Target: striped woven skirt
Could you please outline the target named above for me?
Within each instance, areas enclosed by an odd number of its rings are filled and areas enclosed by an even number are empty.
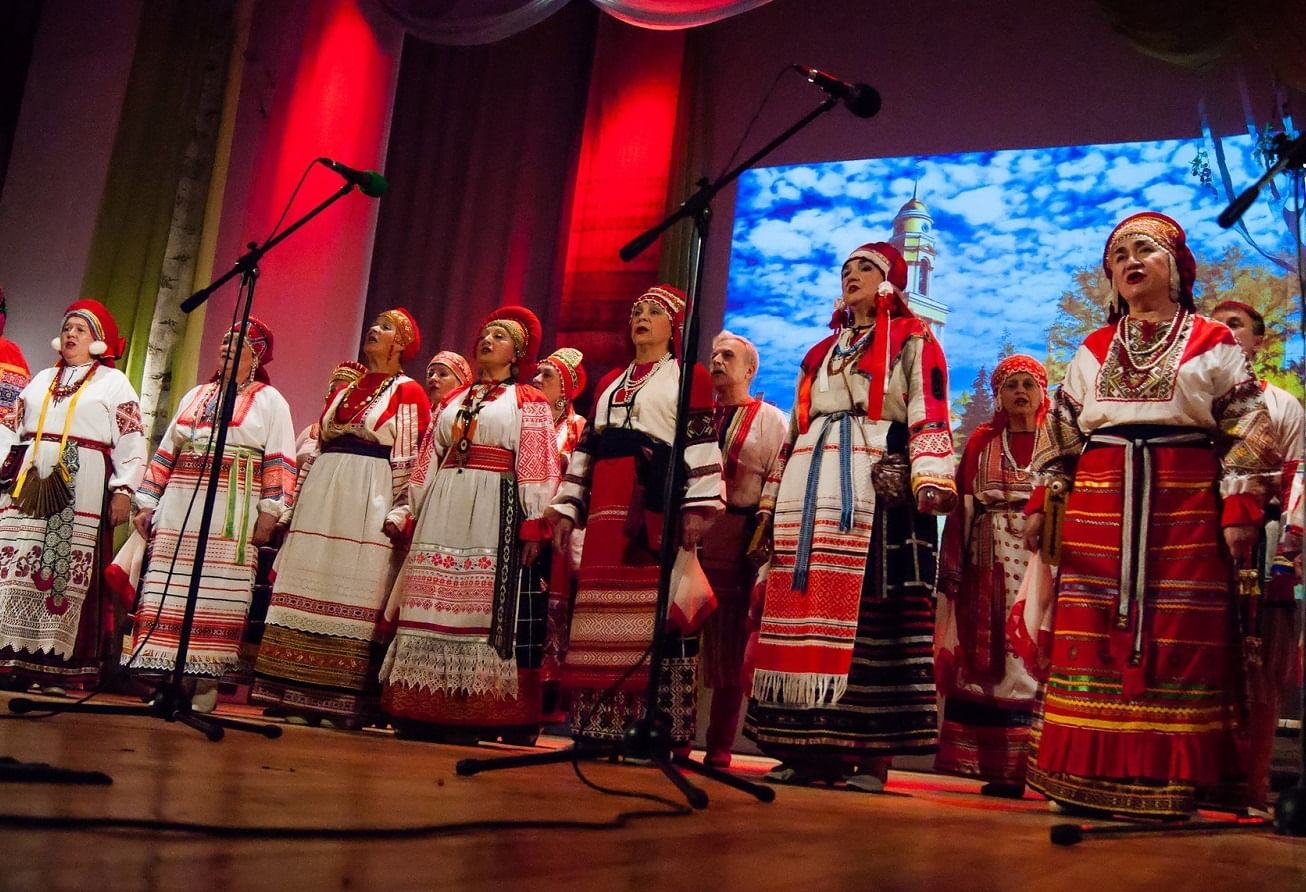
[[[909,507],[878,509],[864,579],[846,691],[837,703],[811,708],[750,699],[743,732],[769,756],[785,762],[830,759],[852,762],[869,757],[934,753],[937,741],[935,688],[933,678],[933,640],[936,520]],[[875,565],[885,570],[877,586]]]
[[[1036,762],[1029,766],[1029,785],[1058,801],[1125,814],[1160,817],[1187,815],[1194,811],[1198,788],[1230,785],[1240,775],[1242,761],[1234,731],[1238,720],[1239,653],[1229,565],[1221,546],[1218,462],[1205,435],[1173,431],[1166,437],[1095,435],[1079,461],[1065,519],[1051,661]]]
[[[667,448],[637,433],[605,429],[592,472],[588,516],[569,646],[562,669],[563,692],[569,703],[569,721],[574,735],[605,740],[619,739],[626,724],[642,714],[648,679],[648,651],[653,630],[659,575],[657,544],[662,515],[644,501],[657,499],[658,474],[650,472],[640,455],[641,447]],[[666,635],[663,670],[658,695],[658,707],[665,716],[674,742],[685,742],[695,736],[697,640]]]
[[[228,446],[223,459],[186,659],[185,673],[216,677],[237,666],[259,551],[251,542],[261,488],[261,451]],[[189,449],[178,456],[154,517],[146,570],[141,579],[131,651],[121,658],[129,669],[170,670],[174,667],[194,563],[203,494],[195,502],[196,510],[189,511],[196,488],[207,485],[207,463],[201,453]]]

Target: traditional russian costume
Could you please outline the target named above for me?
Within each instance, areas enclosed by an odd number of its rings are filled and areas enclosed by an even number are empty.
[[[1014,788],[1024,787],[1029,733],[1040,683],[1034,672],[1014,650],[1006,629],[1031,558],[1023,543],[1026,503],[1034,485],[1030,466],[1035,432],[1012,432],[1000,407],[993,422],[978,427],[966,444],[957,473],[960,502],[946,523],[941,547],[935,639],[935,679],[942,698],[939,750],[935,762],[936,770]],[[1002,360],[991,375],[995,401],[1004,381],[1013,374],[1026,373],[1036,378],[1044,392],[1039,418],[1046,409],[1046,371],[1035,359],[1018,355]]]
[[[119,644],[112,599],[103,583],[103,572],[112,555],[112,526],[107,522],[110,497],[116,492],[134,493],[144,476],[147,454],[138,396],[124,374],[111,365],[126,350],[106,309],[93,300],[74,302],[65,317],[77,315],[90,320],[99,359],[72,368],[61,363],[37,373],[21,393],[8,425],[0,429],[7,485],[0,499],[0,674],[18,683],[94,687],[103,663],[116,657]]]
[[[873,327],[864,331],[847,325],[812,348],[802,362],[788,441],[760,505],[773,513],[773,553],[768,576],[745,732],[765,753],[786,763],[863,764],[867,759],[934,752],[937,739],[932,653],[937,520],[917,511],[915,494],[927,485],[946,493],[955,491],[945,355],[927,326],[908,311],[897,291],[881,294]],[[898,290],[905,285],[906,266],[891,245],[877,243],[858,249],[850,259],[868,255]]]
[[[1072,484],[1064,520],[1044,708],[1028,785],[1065,804],[1139,816],[1172,817],[1193,813],[1199,789],[1225,786],[1239,778],[1244,762],[1237,737],[1245,696],[1230,562],[1220,528],[1260,523],[1262,499],[1281,465],[1261,391],[1229,329],[1189,311],[1195,267],[1178,224],[1158,214],[1142,214],[1125,220],[1109,240],[1142,234],[1170,253],[1181,302],[1172,321],[1156,323],[1126,317],[1091,334],[1072,358],[1036,440],[1033,467],[1042,485],[1061,480]],[[1043,510],[1043,485],[1035,488],[1027,511]]]

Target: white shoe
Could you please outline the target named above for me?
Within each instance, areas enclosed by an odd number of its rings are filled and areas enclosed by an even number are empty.
[[[218,686],[216,682],[206,682],[202,681],[197,683],[195,693],[191,696],[190,708],[193,713],[208,714],[214,711],[218,695]]]

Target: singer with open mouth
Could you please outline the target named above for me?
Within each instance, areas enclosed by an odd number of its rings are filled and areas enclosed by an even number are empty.
[[[1172,819],[1191,815],[1202,798],[1243,781],[1238,725],[1244,699],[1233,568],[1248,567],[1265,497],[1275,487],[1281,464],[1261,390],[1228,327],[1196,314],[1193,293],[1197,265],[1179,223],[1159,213],[1143,212],[1119,222],[1105,244],[1102,266],[1112,289],[1107,325],[1088,336],[1071,360],[1034,443],[1033,469],[1038,482],[1027,505],[1026,545],[1036,550],[1045,524],[1045,492],[1053,483],[1070,488],[1061,530],[1060,561],[1053,605],[1051,651],[1041,728],[1032,735],[1028,783],[1067,811]]]
[[[37,373],[22,391],[6,426],[0,426],[0,617],[0,683],[20,688],[35,684],[54,694],[70,687],[95,687],[104,663],[117,657],[118,647],[112,602],[102,574],[112,555],[112,530],[128,520],[131,497],[142,481],[148,456],[138,397],[125,375],[114,367],[127,348],[108,309],[96,300],[82,299],[66,308],[60,333],[51,344],[60,357],[53,367]]]
[[[499,738],[510,743],[532,744],[538,734],[542,707],[542,664],[548,594],[537,566],[542,547],[552,530],[542,517],[558,486],[558,462],[552,421],[545,395],[519,379],[533,370],[542,330],[537,316],[524,306],[503,306],[483,321],[473,354],[479,373],[477,380],[453,392],[441,406],[409,484],[409,498],[391,514],[392,523],[411,530],[412,543],[387,605],[387,619],[398,626],[381,672],[383,707],[400,733],[429,739],[468,743]]]
[[[352,730],[378,714],[377,674],[388,633],[382,614],[399,564],[396,546],[403,544],[404,534],[389,521],[392,510],[405,499],[420,440],[430,421],[429,402],[422,384],[404,375],[400,364],[417,357],[421,338],[410,312],[397,307],[379,314],[367,330],[362,348],[366,373],[340,377],[322,415],[317,450],[302,465],[295,493],[279,522],[289,527],[275,564],[276,577],[264,626],[250,701],[267,705],[269,715]]]

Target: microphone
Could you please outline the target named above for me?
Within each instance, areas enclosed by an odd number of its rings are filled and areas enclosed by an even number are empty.
[[[316,162],[331,169],[342,177],[345,181],[357,186],[364,195],[374,198],[378,198],[384,195],[388,188],[388,183],[383,175],[375,171],[361,171],[325,157],[319,157]]]
[[[812,67],[796,63],[790,66],[829,95],[842,99],[847,108],[856,116],[870,118],[877,114],[881,107],[881,97],[873,87],[863,83],[847,83],[828,73]]]

